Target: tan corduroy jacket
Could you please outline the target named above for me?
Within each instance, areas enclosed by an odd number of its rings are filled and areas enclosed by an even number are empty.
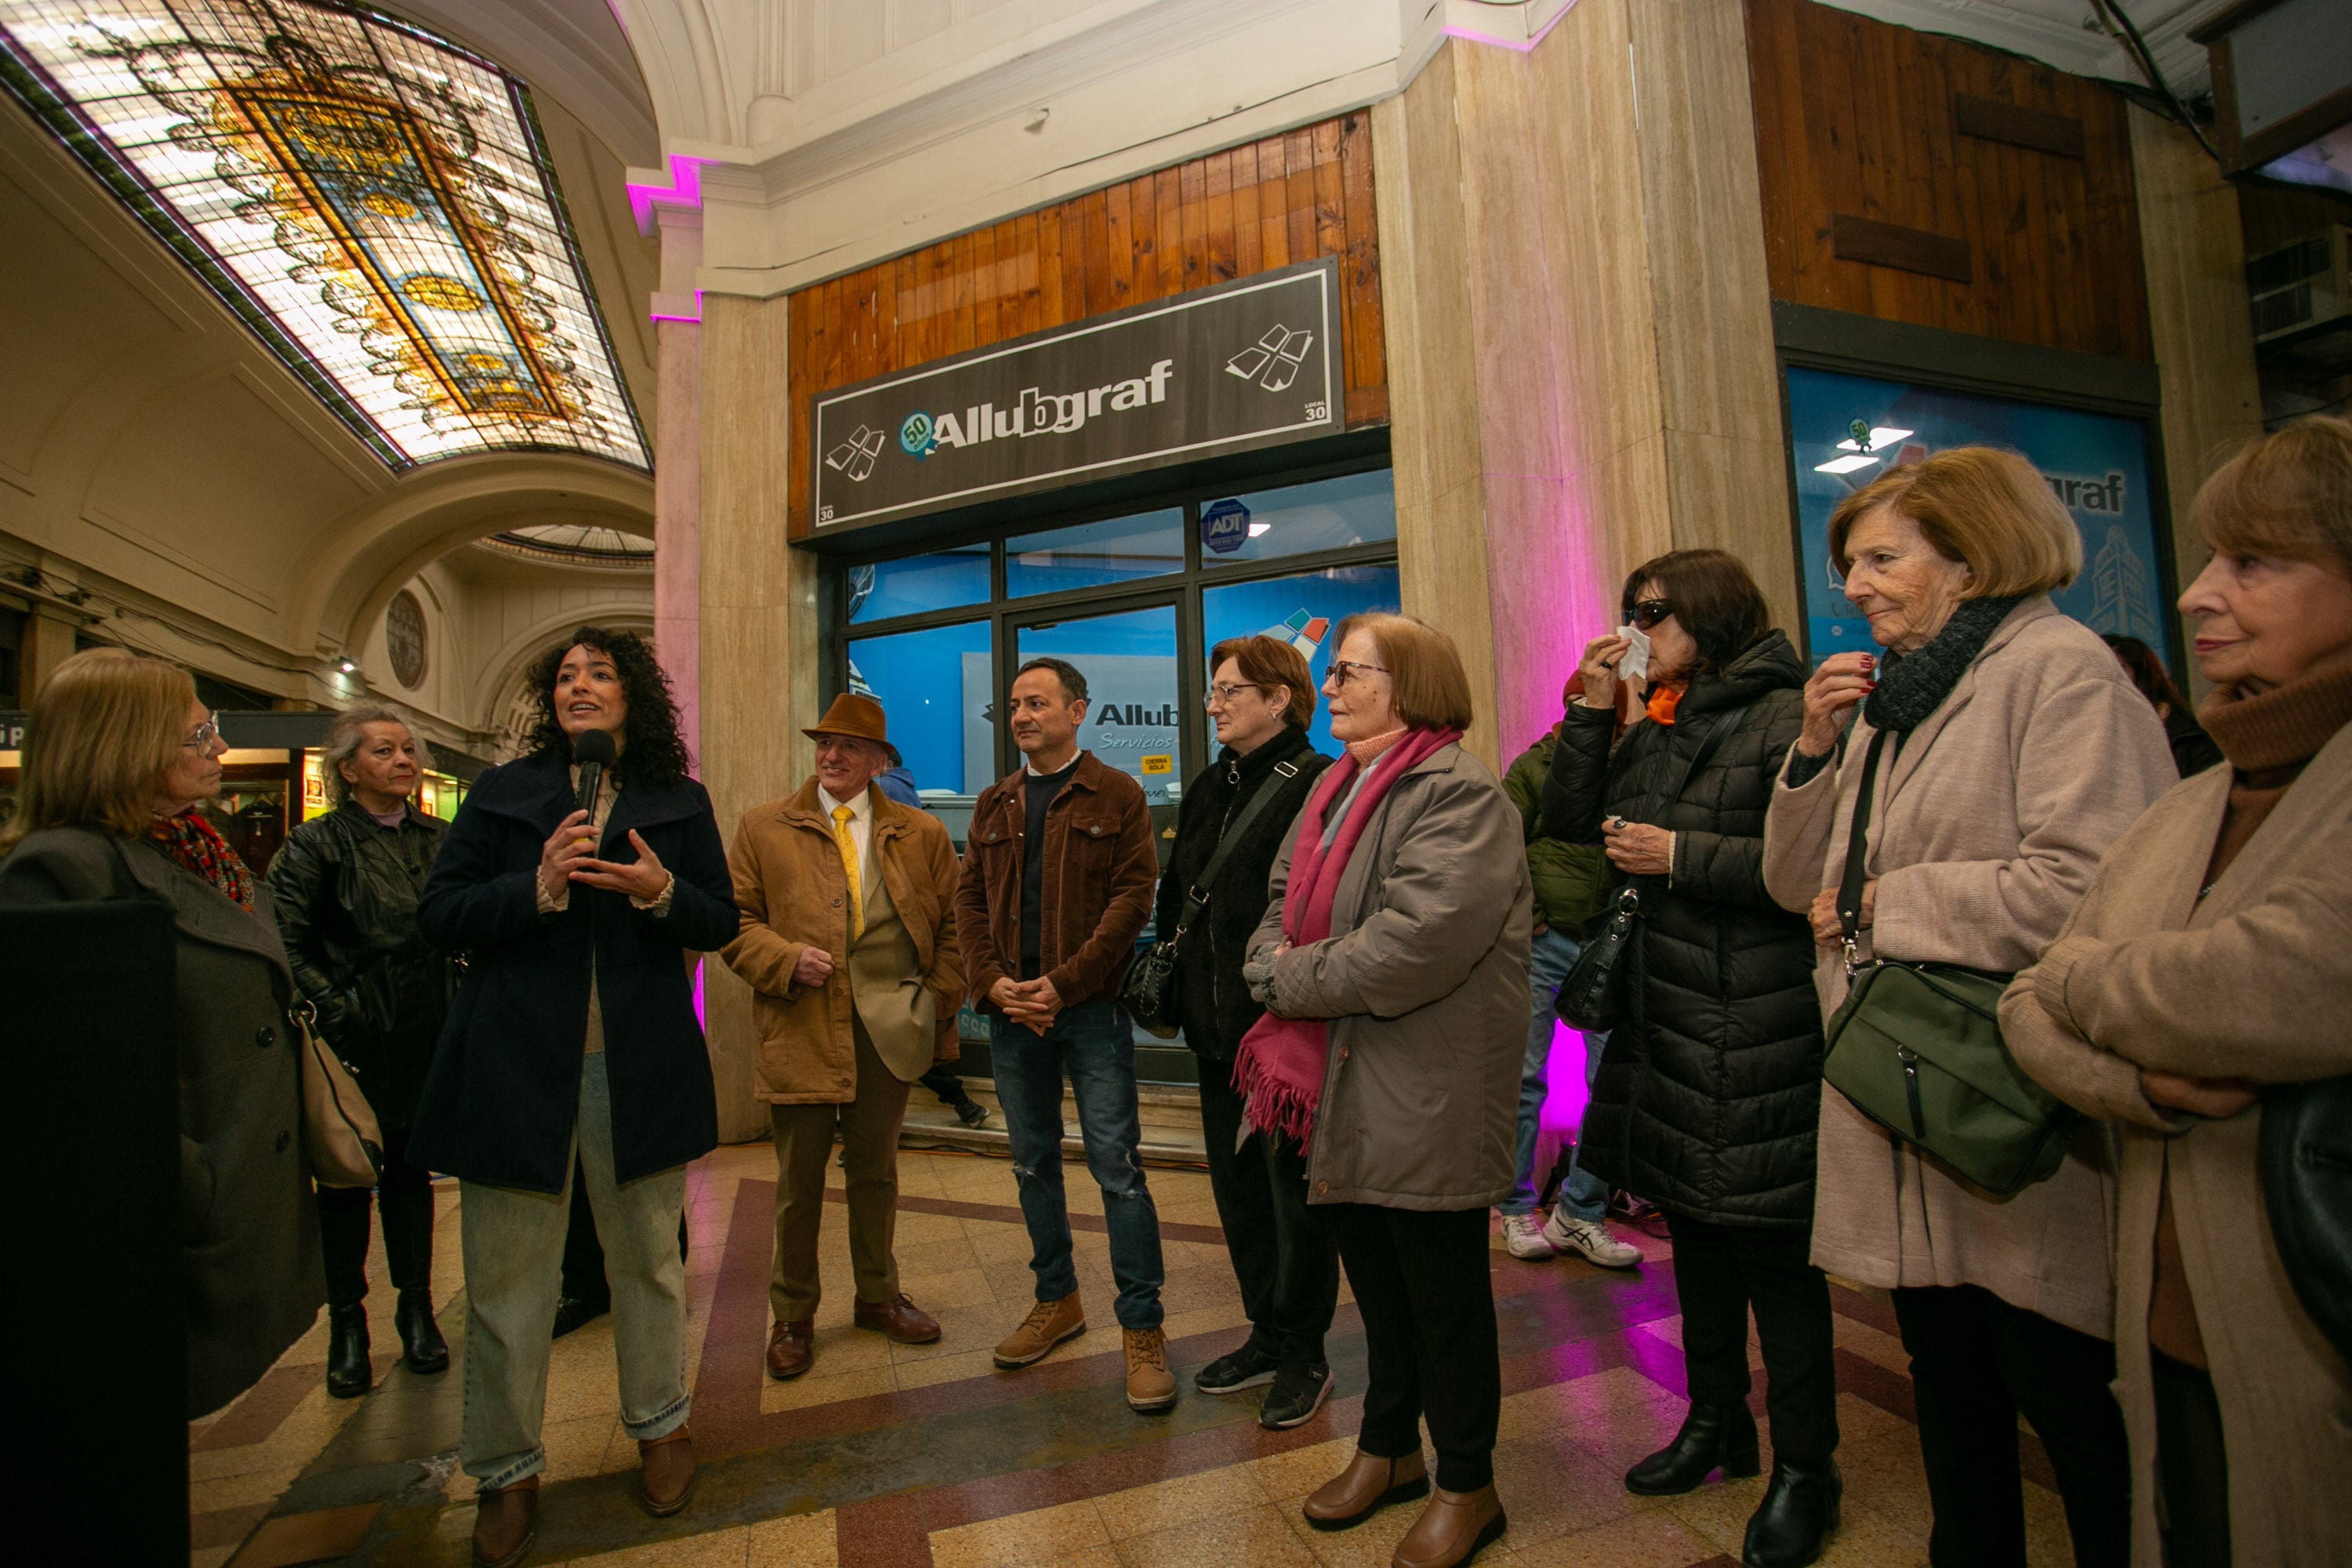
[[[1864,952],[2009,973],[2031,965],[2058,933],[2094,877],[2102,854],[2177,777],[2162,725],[2098,637],[2037,595],[2006,616],[1948,698],[1907,736],[1879,783],[1869,837],[1875,925],[1864,932]],[[2005,1198],[1995,1197],[1897,1142],[1832,1089],[1822,1093],[1812,1261],[1829,1271],[1877,1287],[1979,1285],[2012,1304],[2103,1339],[2112,1334],[2113,1288],[2107,1262],[2111,1138],[2088,1126],[2055,1176]],[[1792,790],[1782,774],[1766,820],[1767,889],[1784,908],[1801,910],[1839,881],[1871,728],[1858,718],[1841,762]],[[1825,1019],[1843,1003],[1848,986],[1840,952],[1822,948],[1815,978]]]
[[[845,871],[813,775],[793,795],[746,812],[730,847],[729,864],[740,918],[739,936],[721,952],[726,963],[752,986],[760,1040],[754,1099],[771,1104],[847,1103],[856,1091]],[[952,910],[959,865],[945,827],[929,814],[889,800],[875,789],[871,841],[873,859],[912,942],[938,1013],[937,1061],[953,1060],[959,1052],[955,1021],[963,986]],[[800,956],[811,945],[832,954],[835,966],[822,987],[804,987],[793,977]]]
[[[2160,1562],[2147,1330],[2159,1198],[2168,1162],[2182,1258],[2221,1414],[2234,1562],[2298,1568],[2352,1562],[2352,1372],[2296,1302],[2273,1243],[2256,1163],[2262,1109],[2218,1121],[2155,1109],[2138,1089],[2139,1068],[2272,1084],[2352,1073],[2352,1034],[2343,1017],[2352,995],[2352,727],[2319,752],[2200,903],[2197,890],[2221,826],[2232,774],[2221,767],[2178,785],[2116,845],[2067,932],[2003,998],[2002,1030],[2021,1065],[2055,1094],[2121,1129],[2121,1164],[2116,1244],[2117,1385],[2132,1445],[2135,1563]]]

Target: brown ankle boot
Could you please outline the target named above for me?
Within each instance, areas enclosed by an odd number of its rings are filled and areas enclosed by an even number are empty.
[[[1387,1504],[1422,1496],[1429,1489],[1423,1456],[1418,1451],[1393,1459],[1374,1456],[1359,1449],[1343,1472],[1306,1499],[1301,1510],[1310,1527],[1330,1531],[1353,1527]]]
[[[1053,1302],[1036,1302],[1020,1325],[994,1348],[993,1357],[996,1366],[1009,1369],[1029,1365],[1045,1357],[1056,1344],[1084,1332],[1086,1326],[1078,1293],[1075,1291]]]
[[[1156,1326],[1140,1330],[1123,1330],[1127,1400],[1132,1409],[1141,1413],[1155,1413],[1170,1409],[1178,1400],[1178,1388],[1167,1364],[1164,1330]]]
[[[691,1496],[698,1475],[688,1427],[682,1426],[662,1437],[640,1442],[642,1501],[648,1514],[657,1518],[671,1516],[684,1509]]]
[[[1391,1568],[1453,1568],[1469,1562],[1481,1549],[1505,1533],[1507,1520],[1492,1484],[1472,1492],[1456,1493],[1436,1489],[1422,1514],[1397,1546]]]
[[[481,1489],[478,1493],[478,1512],[471,1542],[474,1568],[509,1568],[524,1559],[535,1539],[536,1500],[541,1478],[535,1474],[502,1489]]]

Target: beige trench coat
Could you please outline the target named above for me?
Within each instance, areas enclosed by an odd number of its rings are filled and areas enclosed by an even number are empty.
[[[2135,1563],[2158,1563],[2155,1424],[2147,1336],[2159,1197],[2168,1163],[2182,1257],[2221,1413],[2235,1563],[2302,1568],[2352,1560],[2352,1372],[2295,1300],[2273,1240],[2256,1162],[2262,1109],[2219,1121],[2156,1110],[2138,1090],[2138,1067],[2274,1084],[2352,1073],[2352,1039],[2341,1013],[2352,992],[2352,729],[2344,730],[2314,759],[2200,904],[2196,890],[2221,829],[2231,773],[2214,769],[2173,789],[2116,846],[2067,933],[2003,998],[2002,1029],[2021,1066],[2059,1096],[2121,1129],[2116,1239],[2118,1391],[2132,1446]]]
[[[1864,932],[1864,953],[2008,972],[2030,966],[2055,937],[2093,879],[2101,855],[2176,778],[2163,727],[2099,637],[2035,595],[2005,617],[1953,691],[1883,765],[1870,831],[1869,873],[1877,879],[1874,927]],[[2011,1304],[2104,1339],[2112,1335],[2113,1288],[2108,1258],[2112,1139],[2087,1126],[2054,1177],[2004,1198],[1985,1192],[1900,1144],[1833,1089],[1823,1089],[1812,1261],[1832,1273],[1877,1287],[1979,1285]],[[1792,790],[1782,774],[1767,817],[1765,878],[1776,901],[1798,910],[1839,881],[1871,727],[1857,719],[1842,762]],[[1841,953],[1822,948],[1815,980],[1826,1018],[1848,989]]]

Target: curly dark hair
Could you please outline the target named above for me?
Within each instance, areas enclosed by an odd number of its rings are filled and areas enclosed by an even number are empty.
[[[534,663],[530,677],[533,706],[532,721],[525,739],[528,755],[570,757],[571,742],[559,724],[553,707],[554,684],[564,657],[573,647],[583,646],[610,658],[620,677],[628,708],[623,731],[625,744],[618,771],[632,782],[666,788],[685,777],[694,763],[682,736],[669,679],[645,639],[631,632],[583,625],[554,644]]]

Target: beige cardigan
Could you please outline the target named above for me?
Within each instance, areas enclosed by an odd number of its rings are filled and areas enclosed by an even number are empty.
[[[2092,879],[2102,854],[2177,777],[2161,723],[2099,637],[2037,595],[2006,616],[1945,703],[1910,733],[1880,780],[1870,834],[1870,874],[1877,879],[1874,927],[1863,933],[1864,952],[2007,972],[2030,966],[2056,936]],[[2055,1176],[2005,1198],[1993,1196],[1900,1144],[1831,1089],[1822,1093],[1812,1261],[1831,1272],[1878,1287],[1978,1285],[2015,1305],[2104,1339],[2112,1335],[2113,1287],[2108,1260],[2112,1139],[2087,1126]],[[1799,910],[1838,882],[1871,727],[1857,719],[1842,763],[1793,789],[1779,784],[1766,823],[1766,886],[1782,906]],[[1825,1018],[1843,1002],[1848,985],[1838,950],[1822,948],[1815,978]]]
[[[2273,1084],[2352,1073],[2352,1038],[2343,1010],[2352,999],[2352,727],[2339,731],[2290,787],[2201,904],[2196,893],[2222,823],[2232,774],[2214,769],[2174,788],[2115,847],[2064,937],[2003,998],[2002,1030],[2021,1065],[2055,1094],[2121,1128],[2121,1164],[2116,1238],[2118,1390],[2129,1431],[2134,1471],[2134,1562],[2158,1563],[2156,1430],[2147,1341],[2159,1199],[2167,1162],[2185,1268],[2221,1413],[2235,1563],[2290,1568],[2352,1560],[2352,1372],[2294,1299],[2272,1237],[2256,1163],[2261,1107],[2221,1121],[2156,1110],[2138,1089],[2138,1067]]]

